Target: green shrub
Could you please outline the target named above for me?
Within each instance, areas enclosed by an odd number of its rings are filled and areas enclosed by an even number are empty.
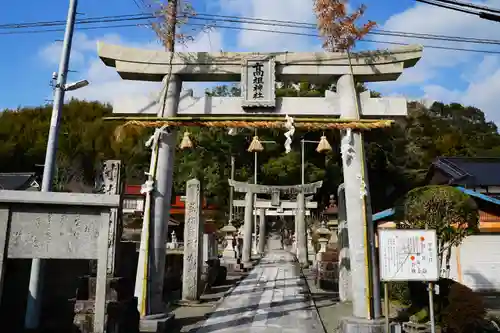
[[[484,330],[486,310],[481,296],[473,291],[469,288],[459,283],[456,283],[450,286],[447,302],[448,304],[442,309],[441,318],[442,326],[447,333],[476,333],[483,332]]]
[[[390,282],[389,285],[389,298],[392,300],[397,301],[403,304],[407,305],[411,304],[409,287],[407,282]]]

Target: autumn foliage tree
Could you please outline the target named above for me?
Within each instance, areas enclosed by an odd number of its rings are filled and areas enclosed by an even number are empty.
[[[317,25],[319,32],[323,39],[323,48],[327,51],[331,52],[348,51],[352,49],[357,41],[363,38],[376,24],[373,20],[363,24],[357,24],[363,15],[366,9],[366,5],[361,5],[353,12],[348,14],[347,0],[314,0],[314,9],[317,19]]]

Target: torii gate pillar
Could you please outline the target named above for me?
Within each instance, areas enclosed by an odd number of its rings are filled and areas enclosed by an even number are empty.
[[[297,242],[297,246],[302,249],[298,252],[301,254],[299,261],[302,265],[307,266],[307,242],[305,222],[305,203],[304,198],[306,194],[313,194],[323,185],[322,181],[306,184],[291,186],[261,185],[235,181],[230,179],[228,182],[234,188],[235,192],[241,192],[245,193],[244,236],[242,260],[244,266],[249,267],[251,263],[251,250],[252,242],[251,233],[252,229],[253,201],[252,199],[254,194],[276,194],[282,192],[297,195],[298,201],[299,199],[296,221],[299,225],[299,230],[302,230],[304,234]],[[280,204],[278,199],[277,205]]]

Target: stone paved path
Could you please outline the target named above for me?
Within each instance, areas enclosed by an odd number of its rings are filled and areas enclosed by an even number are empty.
[[[300,275],[300,271],[289,252],[280,249],[281,245],[279,239],[274,238],[269,240],[268,253],[250,273],[217,308],[210,316],[195,332],[202,333],[325,333],[318,314],[309,297],[307,288],[304,280]]]

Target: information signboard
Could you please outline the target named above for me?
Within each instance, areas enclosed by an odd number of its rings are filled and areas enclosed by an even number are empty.
[[[420,230],[382,229],[378,231],[379,235],[379,257],[380,277],[381,281],[437,281],[439,278],[439,265],[437,253],[437,239],[435,230]]]

